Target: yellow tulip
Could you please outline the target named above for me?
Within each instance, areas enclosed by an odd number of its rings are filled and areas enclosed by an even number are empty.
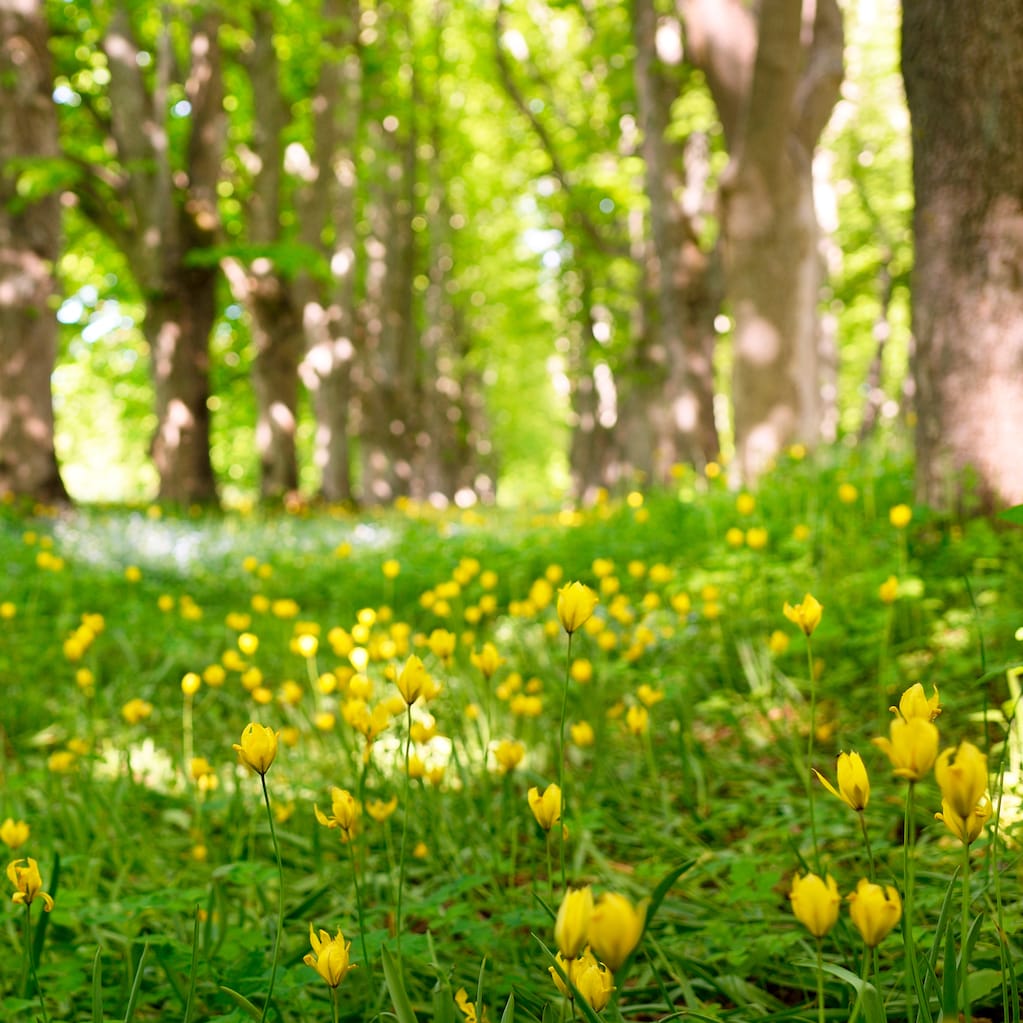
[[[822,938],[827,934],[837,921],[841,900],[836,883],[830,875],[822,880],[818,875],[811,873],[803,877],[797,874],[793,879],[791,890],[789,894],[795,916],[816,938]]]
[[[889,709],[907,721],[913,718],[920,718],[932,722],[941,712],[938,690],[936,686],[932,686],[932,696],[927,699],[922,684],[916,683],[902,693],[898,707],[890,707]]]
[[[516,768],[525,756],[525,747],[520,741],[504,739],[498,742],[494,748],[494,756],[502,773],[508,773]]]
[[[486,642],[478,653],[474,650],[470,656],[473,665],[478,668],[488,681],[492,677],[503,662],[496,647],[492,643]]]
[[[806,636],[811,636],[819,624],[822,616],[823,607],[810,593],[806,593],[801,603],[793,606],[786,602],[783,607],[783,611],[786,617],[795,624],[799,626]]]
[[[599,601],[597,594],[587,586],[579,582],[573,582],[559,589],[557,603],[557,612],[560,622],[570,636],[590,619]]]
[[[350,970],[356,968],[349,959],[350,942],[346,943],[340,928],[335,936],[331,937],[327,931],[321,929],[318,936],[310,924],[310,941],[313,951],[302,958],[305,964],[315,969],[331,988],[337,988]]]
[[[0,825],[0,841],[13,851],[26,843],[30,836],[30,829],[28,824],[21,820],[15,821],[11,818],[6,818]]]
[[[889,514],[890,524],[897,529],[903,529],[908,525],[912,518],[913,511],[907,504],[898,504],[890,509]]]
[[[385,802],[378,799],[371,800],[367,802],[366,807],[367,812],[377,823],[383,823],[393,814],[397,807],[398,803],[397,797],[395,796]]]
[[[890,726],[890,737],[877,737],[871,741],[885,752],[889,758],[896,776],[915,782],[921,780],[931,768],[936,758],[939,738],[937,727],[930,721],[918,716],[905,721],[902,717],[894,719]]]
[[[594,906],[591,888],[588,886],[567,891],[559,908],[555,924],[555,940],[564,959],[571,960],[579,956],[586,945],[589,927]]]
[[[541,793],[537,787],[531,787],[527,795],[528,803],[537,822],[545,832],[549,832],[552,828],[561,818],[561,790],[557,784],[552,783]]]
[[[856,927],[868,948],[875,948],[891,931],[901,918],[902,906],[898,891],[892,886],[883,887],[864,878],[859,881],[856,890],[847,897],[850,904],[850,915]]]
[[[586,963],[585,968],[576,971],[572,979],[578,993],[591,1007],[596,1012],[600,1012],[606,1007],[614,990],[613,978],[609,969],[604,965],[595,961]]]
[[[269,770],[277,754],[279,733],[259,723],[251,722],[243,730],[240,743],[233,744],[233,748],[238,752],[240,762],[263,777]]]
[[[858,753],[848,754],[842,751],[837,760],[837,789],[819,772],[814,769],[813,773],[829,792],[842,800],[854,810],[860,813],[866,809],[870,794],[869,778],[861,757]]]
[[[331,815],[327,816],[314,805],[314,813],[319,823],[328,828],[338,828],[341,833],[342,842],[350,841],[354,834],[360,812],[360,806],[349,791],[334,786],[331,790],[332,805],[331,810]]]
[[[11,899],[15,903],[30,906],[37,896],[43,899],[44,909],[48,912],[53,909],[54,901],[50,895],[42,890],[42,881],[37,861],[32,858],[13,860],[8,866],[6,872],[8,878],[16,889]]]
[[[421,659],[415,655],[410,655],[405,665],[400,672],[396,680],[397,687],[406,704],[411,707],[429,688],[430,678]]]
[[[895,602],[898,596],[899,583],[896,576],[891,575],[879,586],[879,596],[882,602],[886,604],[891,604]]]
[[[935,819],[942,821],[964,844],[969,845],[979,837],[987,820],[991,817],[992,809],[990,798],[985,792],[968,815],[959,815],[953,807],[943,800],[941,812],[935,814]]]
[[[603,893],[595,904],[590,922],[588,934],[590,944],[596,955],[613,972],[617,972],[638,944],[643,934],[648,901],[644,900],[635,906],[624,896],[614,893]]]
[[[943,807],[947,806],[960,818],[966,819],[975,809],[988,787],[987,756],[971,743],[963,741],[958,747],[943,750],[934,764],[935,777],[941,790]]]

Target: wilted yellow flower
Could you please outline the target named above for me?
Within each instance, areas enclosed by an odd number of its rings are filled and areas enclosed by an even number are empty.
[[[841,752],[837,760],[837,789],[819,772],[814,768],[813,773],[828,791],[845,802],[855,811],[861,812],[866,809],[870,794],[869,778],[864,764],[859,754]]]
[[[613,972],[617,972],[638,944],[643,934],[648,900],[644,900],[635,906],[624,896],[614,893],[603,893],[595,904],[589,924],[588,939],[595,954]]]
[[[890,524],[897,529],[903,529],[908,525],[912,518],[912,510],[907,504],[898,504],[890,509],[889,514]]]
[[[537,787],[531,787],[527,795],[528,803],[537,822],[544,831],[549,833],[555,824],[561,820],[561,788],[553,782],[541,793]]]
[[[580,955],[587,943],[589,928],[594,906],[591,888],[587,886],[577,889],[568,889],[559,908],[555,923],[555,941],[564,960],[572,960]]]
[[[598,596],[587,586],[579,582],[572,582],[558,590],[557,613],[563,628],[570,635],[585,624],[591,617],[598,603]]]
[[[134,725],[151,715],[153,709],[152,705],[146,701],[140,698],[134,698],[122,706],[122,715],[127,723]]]
[[[990,798],[985,792],[968,815],[959,815],[956,811],[945,799],[942,803],[942,811],[935,814],[935,818],[943,822],[949,830],[968,846],[979,837],[985,824],[992,814],[992,807]]]
[[[495,645],[487,641],[479,652],[472,651],[470,657],[473,664],[483,675],[488,681],[496,672],[503,662]]]
[[[937,727],[930,721],[921,717],[914,717],[907,720],[900,717],[892,721],[890,727],[890,737],[876,737],[871,741],[885,752],[891,762],[895,776],[918,782],[927,774],[936,759],[939,737]]]
[[[806,636],[811,636],[819,624],[822,616],[823,607],[810,593],[806,593],[801,603],[793,606],[786,602],[783,608],[786,618],[799,626]]]
[[[409,708],[422,696],[430,681],[430,677],[421,659],[415,655],[410,655],[396,680],[397,687]]]
[[[899,583],[896,576],[891,575],[879,586],[879,598],[885,604],[891,604],[895,602],[898,596]]]
[[[916,683],[903,692],[898,707],[888,708],[894,713],[900,715],[902,719],[907,720],[918,718],[932,722],[941,712],[938,690],[936,686],[932,686],[932,697],[926,698],[922,684]]]
[[[356,966],[349,959],[350,942],[346,943],[341,930],[332,938],[326,930],[320,930],[318,937],[310,924],[310,941],[313,951],[302,958],[305,964],[315,969],[331,988],[337,988],[341,983],[348,972]]]
[[[875,948],[891,931],[901,918],[902,906],[898,891],[892,886],[883,887],[864,878],[859,881],[856,890],[847,897],[850,907],[850,915],[862,938],[869,948]]]
[[[941,790],[943,809],[947,806],[960,818],[966,818],[972,813],[987,790],[988,776],[986,755],[973,744],[963,741],[956,747],[947,748],[938,756],[934,766],[935,777]]]
[[[44,908],[47,912],[53,909],[54,901],[50,895],[42,890],[42,881],[36,860],[32,858],[14,860],[8,864],[6,874],[16,890],[12,896],[12,902],[19,904],[30,905],[38,895],[43,900]]]
[[[841,900],[836,881],[829,875],[823,880],[816,874],[810,873],[805,876],[795,875],[789,895],[796,918],[817,938],[823,938],[837,921]]]
[[[26,843],[30,836],[30,829],[28,824],[22,820],[16,821],[9,817],[0,824],[0,841],[13,851]]]
[[[240,743],[233,744],[233,748],[238,752],[239,762],[264,777],[277,755],[279,733],[259,723],[250,722],[242,732]]]
[[[503,773],[507,773],[515,769],[523,759],[525,754],[525,746],[520,741],[504,739],[498,742],[494,749],[494,755],[500,769]]]
[[[358,803],[349,791],[336,787],[332,787],[331,792],[332,803],[331,808],[331,815],[327,816],[314,805],[314,811],[316,818],[320,824],[330,829],[335,828],[339,829],[342,842],[350,841],[354,835],[360,812],[360,808]]]

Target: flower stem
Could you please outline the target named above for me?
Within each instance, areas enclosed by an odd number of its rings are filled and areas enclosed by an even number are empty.
[[[31,902],[26,902],[25,909],[24,944],[25,944],[26,962],[31,979],[39,999],[43,1023],[49,1023],[42,990],[37,976],[35,960],[32,951]]]
[[[816,822],[815,807],[815,793],[812,773],[814,748],[816,732],[816,684],[811,639],[807,634],[806,642],[808,670],[811,698],[809,732],[807,748],[807,760],[805,770],[805,784],[809,807],[809,815],[815,867],[818,874],[822,872]]]
[[[402,959],[401,939],[402,931],[402,911],[406,864],[406,851],[408,830],[411,781],[409,770],[410,763],[411,729],[412,722],[411,705],[407,705],[407,734],[404,754],[405,782],[402,833],[399,858],[399,876],[396,911],[396,936],[398,961],[400,966]]]
[[[564,768],[565,758],[564,753],[568,695],[570,680],[571,652],[573,635],[570,631],[568,638],[565,672],[559,729],[559,743],[557,752],[558,762],[558,782],[561,793],[561,820],[562,826],[560,830],[562,887],[567,889],[567,860],[565,846],[565,834],[567,823],[567,803],[564,780]]]
[[[915,792],[915,782],[910,780],[908,784],[905,808],[903,846],[904,857],[903,872],[903,915],[902,920],[905,966],[905,980],[907,1009],[914,1004],[914,993],[922,1012],[928,1003],[919,976],[913,931],[914,887],[914,872],[915,816],[914,810]]]
[[[284,877],[283,866],[276,831],[275,822],[270,803],[269,795],[264,773],[260,775],[265,804],[278,871],[279,885],[277,929],[275,939],[268,992],[261,1015],[261,1023],[266,1020],[273,994],[279,962],[284,925]]]
[[[339,1023],[339,1000],[338,987],[331,987],[332,1017],[333,1023]]]
[[[817,985],[818,1007],[818,1019],[819,1023],[825,1023],[824,983],[823,979],[824,975],[823,964],[823,939],[817,938]]]
[[[858,1017],[862,1003],[864,989],[869,982],[871,962],[871,949],[864,945],[863,963],[861,974],[862,983],[858,989],[857,994],[849,1020],[849,1023],[855,1023]]]
[[[970,855],[969,844],[963,841],[962,884],[960,974],[960,981],[962,992],[962,1002],[964,1023],[971,1023],[971,1003],[968,984],[968,940],[970,919],[969,915],[970,905]]]
[[[875,865],[866,822],[865,814],[861,809],[858,814],[868,860],[869,874],[869,878],[871,882],[875,882]]]
[[[366,940],[366,931],[364,920],[363,907],[354,848],[354,843],[351,839],[347,842],[352,869],[353,883],[356,901],[357,915],[360,931],[360,942],[362,949],[363,958],[367,971],[372,971],[372,965],[368,955]]]

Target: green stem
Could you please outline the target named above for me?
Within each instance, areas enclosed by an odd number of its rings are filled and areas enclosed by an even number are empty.
[[[268,790],[265,779],[265,774],[260,774],[263,794],[278,871],[279,887],[277,929],[274,946],[269,986],[266,999],[262,1010],[260,1023],[264,1023],[267,1017],[273,994],[279,962],[284,925],[284,876],[283,867],[273,814],[271,808]]]
[[[37,976],[35,960],[32,951],[31,905],[29,901],[25,906],[25,916],[24,939],[27,965],[29,973],[39,999],[43,1023],[49,1023],[42,990]]]
[[[825,1023],[824,985],[823,954],[823,939],[817,938],[817,975],[818,1019],[819,1023]]]
[[[865,814],[861,809],[858,814],[868,859],[869,875],[870,882],[874,882],[875,878],[875,866],[873,854],[866,822]]]
[[[871,960],[871,948],[864,946],[863,963],[861,970],[861,977],[862,983],[858,990],[851,1014],[849,1019],[849,1023],[853,1023],[857,1020],[862,1003],[863,995],[864,990],[869,981]]]
[[[332,1014],[333,1023],[339,1023],[339,991],[338,987],[332,987],[331,990]]]
[[[551,846],[551,836],[549,831],[545,836],[545,842],[547,866],[547,871],[549,891],[549,896],[552,906],[554,899],[554,885],[552,865]],[[563,827],[562,823],[559,819],[556,826]]]
[[[905,964],[906,969],[905,980],[907,1007],[913,1006],[914,992],[921,1013],[926,1009],[927,999],[920,980],[913,931],[914,887],[914,871],[915,815],[914,811],[915,789],[915,781],[910,780],[908,784],[904,820],[904,846],[903,883],[904,887],[902,924]]]
[[[884,733],[885,729],[885,724],[888,719],[887,692],[885,681],[890,640],[892,630],[894,611],[894,603],[888,606],[879,659],[877,688],[878,694],[878,703],[877,712],[878,716],[877,727],[879,732]]]
[[[368,955],[362,900],[354,849],[354,842],[349,836],[348,847],[353,876],[353,884],[355,892],[357,915],[360,931],[360,942],[365,966],[368,972],[372,970],[372,965]],[[371,978],[371,971],[366,975]]]
[[[410,764],[411,730],[412,720],[411,705],[407,706],[407,734],[404,754],[405,782],[402,835],[399,858],[399,876],[396,911],[396,937],[398,962],[400,967],[402,959],[401,937],[402,933],[402,911],[406,866],[406,852],[408,831],[411,782],[409,770]]]
[[[818,874],[822,874],[815,811],[815,792],[813,784],[812,768],[816,729],[816,685],[811,638],[807,635],[806,642],[808,669],[808,675],[811,695],[810,720],[807,750],[807,760],[805,770],[805,784],[809,807],[809,814],[813,847],[815,868]]]
[[[565,674],[559,728],[559,743],[557,752],[559,788],[561,792],[561,827],[560,831],[562,888],[567,888],[567,860],[565,846],[565,832],[567,825],[567,803],[564,780],[564,762],[565,730],[570,679],[571,653],[573,633],[568,633]]]
[[[962,994],[963,1018],[965,1023],[971,1023],[971,1003],[968,985],[968,939],[970,920],[969,914],[970,906],[970,848],[968,843],[963,841],[962,885],[960,979]]]

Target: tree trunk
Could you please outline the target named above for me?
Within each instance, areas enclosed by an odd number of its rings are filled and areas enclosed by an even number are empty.
[[[681,0],[692,58],[705,70],[728,140],[732,160],[721,184],[722,245],[727,293],[734,321],[734,400],[737,467],[743,479],[754,480],[787,444],[797,439],[812,444],[820,433],[819,328],[818,304],[821,272],[813,194],[812,163],[814,149],[836,101],[842,76],[842,17],[834,0],[764,0],[760,7],[754,60],[752,16],[741,0]]]
[[[658,50],[658,19],[654,0],[633,0],[633,23],[636,45],[635,76],[650,213],[652,247],[644,276],[656,293],[656,316],[648,326],[654,328],[655,338],[642,357],[648,390],[657,382],[660,392],[654,402],[656,427],[652,470],[657,483],[669,482],[672,465],[684,461],[700,467],[719,455],[719,443],[714,413],[714,321],[721,295],[713,286],[712,261],[700,246],[695,231],[681,204],[685,182],[685,146],[669,139],[672,102],[678,91],[665,73],[665,61],[672,56]]]
[[[52,306],[57,291],[52,271],[59,253],[60,209],[56,193],[29,200],[17,196],[18,171],[8,161],[27,158],[57,158],[58,148],[56,115],[51,96],[53,83],[45,20],[37,0],[0,0],[0,495],[12,493],[48,502],[68,499],[58,469],[54,447],[54,423],[50,381],[57,349],[57,325]]]
[[[917,498],[945,511],[956,506],[973,481],[986,507],[1023,502],[1023,447],[1019,423],[1023,399],[1023,64],[1023,7],[1015,0],[989,0],[982,4],[948,4],[926,0],[903,0],[902,67],[912,124],[915,240],[916,260],[912,278],[913,329],[916,343],[913,371],[916,388]]]

